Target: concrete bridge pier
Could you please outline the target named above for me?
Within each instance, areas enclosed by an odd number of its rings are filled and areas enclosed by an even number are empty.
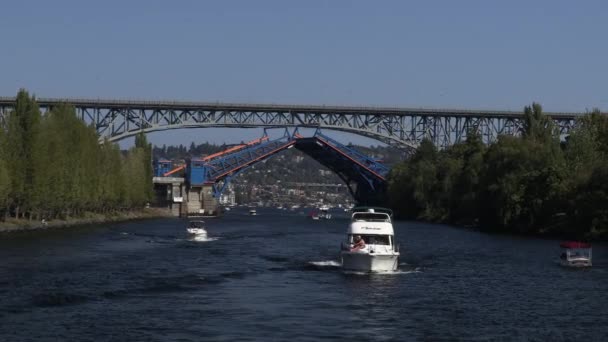
[[[201,186],[190,186],[186,191],[186,196],[182,205],[181,216],[206,215],[214,216],[219,214],[219,204],[217,199],[213,197],[213,190],[211,185],[203,185]]]
[[[155,196],[154,201],[155,206],[169,209],[174,216],[180,216],[182,204],[184,196],[184,177],[154,177],[153,179]]]

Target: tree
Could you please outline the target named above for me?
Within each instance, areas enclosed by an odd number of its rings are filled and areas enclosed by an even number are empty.
[[[438,153],[436,148],[430,140],[424,139],[414,154],[410,159],[396,166],[389,177],[389,187],[388,192],[389,198],[389,202],[393,207],[398,215],[410,218],[418,218],[431,219],[434,215],[434,210],[432,200],[433,192],[437,182],[437,165]]]
[[[153,196],[153,178],[152,153],[152,146],[147,141],[145,133],[141,132],[136,136],[135,143],[135,147],[141,149],[143,153],[142,159],[143,175],[145,180],[144,187],[144,196],[146,197],[146,201],[150,201]]]
[[[608,174],[608,116],[600,114],[599,110],[595,110],[591,113],[578,120],[575,129],[568,138],[565,148],[565,155],[568,168],[568,191],[567,198],[569,198],[568,221],[564,229],[566,233],[579,237],[594,236],[608,236],[608,189],[605,182],[605,178]]]
[[[526,106],[524,109],[524,118],[523,137],[537,141],[546,142],[551,140],[554,134],[554,124],[548,117],[542,114],[542,107],[539,103],[534,103],[530,106]]]
[[[450,221],[457,223],[461,223],[469,225],[475,224],[478,218],[478,195],[480,190],[479,186],[484,165],[484,156],[487,150],[480,135],[472,132],[468,134],[465,142],[456,146],[453,153],[460,154],[462,159],[462,167],[453,187],[451,195],[452,200],[450,214]]]
[[[4,212],[4,215],[0,216],[0,219],[4,219],[5,216],[8,212],[6,205],[8,201],[9,197],[9,193],[11,186],[9,174],[6,164],[2,157],[1,148],[0,150],[0,212]]]
[[[34,97],[30,97],[26,90],[22,89],[17,94],[14,110],[9,113],[7,121],[7,130],[4,141],[5,160],[11,182],[11,188],[9,197],[13,208],[17,217],[24,213],[23,209],[28,209],[31,205],[31,200],[34,190],[33,185],[33,176],[34,172],[33,159],[33,147],[39,132],[39,124],[41,116],[40,111]]]

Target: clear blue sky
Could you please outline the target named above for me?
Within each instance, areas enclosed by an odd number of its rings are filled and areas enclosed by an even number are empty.
[[[73,97],[188,100],[238,102],[435,107],[518,110],[533,101],[540,102],[548,111],[582,111],[596,107],[608,110],[608,1],[259,1],[9,1],[1,5],[0,34],[3,43],[0,58],[0,95],[11,96],[22,86],[41,97]],[[155,143],[188,143],[192,141],[236,142],[260,134],[238,130],[207,129],[154,134],[151,140]]]

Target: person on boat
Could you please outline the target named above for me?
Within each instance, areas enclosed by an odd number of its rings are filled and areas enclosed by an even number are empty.
[[[354,241],[351,251],[356,251],[365,248],[365,241],[360,237],[362,236],[358,235],[354,237]]]

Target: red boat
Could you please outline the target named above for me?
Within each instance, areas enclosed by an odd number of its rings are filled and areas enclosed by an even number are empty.
[[[592,266],[592,249],[591,244],[583,242],[575,241],[565,241],[560,244],[562,251],[560,257],[560,263],[562,266],[573,267],[588,267]]]

